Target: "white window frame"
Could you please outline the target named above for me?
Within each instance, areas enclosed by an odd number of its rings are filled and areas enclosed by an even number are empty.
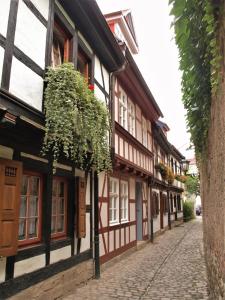
[[[120,209],[121,223],[126,222],[128,222],[128,182],[126,181],[122,181],[121,179],[120,184]]]
[[[148,147],[147,132],[147,123],[146,119],[142,117],[142,141],[143,145],[147,148]]]
[[[121,89],[119,100],[119,121],[120,125],[126,129],[127,129],[127,96],[123,90]]]
[[[128,99],[128,132],[132,134],[135,138],[135,108],[134,104],[130,101]]]
[[[118,224],[119,222],[119,180],[111,177],[110,179],[109,188],[109,224],[111,225]]]

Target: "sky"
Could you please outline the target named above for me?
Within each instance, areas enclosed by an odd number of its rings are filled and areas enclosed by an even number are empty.
[[[194,155],[193,150],[187,150],[190,144],[190,136],[187,132],[185,116],[186,112],[182,104],[181,81],[182,74],[179,70],[179,55],[178,50],[175,44],[173,28],[171,28],[172,17],[169,15],[170,9],[168,5],[168,0],[96,0],[103,13],[111,12],[123,9],[131,9],[139,48],[139,54],[135,55],[134,57],[152,93],[164,116],[162,120],[169,126],[170,130],[168,134],[169,141],[187,158],[192,158]]]

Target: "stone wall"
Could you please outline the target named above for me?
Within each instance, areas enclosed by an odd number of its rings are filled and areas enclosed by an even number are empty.
[[[224,286],[225,280],[225,220],[225,139],[225,72],[224,68],[225,24],[225,7],[223,1],[223,16],[220,22],[220,30],[219,34],[221,50],[221,54],[223,58],[221,69],[222,81],[219,87],[217,95],[212,99],[211,114],[211,121],[208,139],[207,157],[203,158],[200,168],[201,188],[201,196],[203,204],[203,223],[204,245],[205,255],[208,274],[209,288],[209,299],[217,300],[220,299],[225,299],[225,290]]]
[[[92,278],[94,273],[93,264],[93,260],[90,260],[79,264],[65,271],[59,273],[21,292],[10,298],[12,300],[25,300],[23,299],[32,300],[51,300],[60,298],[70,293],[75,290],[76,286],[81,284],[87,282],[88,279]]]

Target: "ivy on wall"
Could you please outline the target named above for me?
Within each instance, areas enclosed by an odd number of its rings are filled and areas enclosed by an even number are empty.
[[[86,81],[80,73],[76,71],[71,63],[66,63],[54,68],[49,68],[46,76],[47,86],[45,93],[45,100],[44,104],[46,121],[45,128],[45,135],[43,147],[43,152],[52,154],[55,163],[62,153],[68,158],[75,162],[77,166],[83,169],[88,165],[92,166],[99,172],[103,170],[111,169],[111,161],[109,143],[109,135],[110,129],[109,114],[106,106],[94,96],[93,92],[89,90]]]
[[[174,17],[173,26],[174,26],[176,43],[179,49],[180,61],[180,68],[182,71],[182,84],[183,102],[187,112],[187,122],[191,136],[197,155],[202,155],[206,148],[206,143],[210,121],[210,110],[212,97],[216,92],[220,80],[219,71],[221,59],[217,43],[217,22],[219,11],[219,2],[208,0],[168,0],[172,6],[171,13]]]

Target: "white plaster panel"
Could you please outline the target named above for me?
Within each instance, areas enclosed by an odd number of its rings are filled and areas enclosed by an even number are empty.
[[[131,242],[135,240],[136,240],[136,225],[132,225],[130,228],[130,240]]]
[[[177,215],[178,218],[182,218],[183,216],[183,212],[178,212]]]
[[[108,226],[108,210],[107,212],[108,208],[108,204],[106,203],[102,203],[101,214],[101,219],[103,228],[104,227]]]
[[[46,37],[47,29],[36,17],[24,3],[23,1],[19,1],[16,29],[15,38],[15,45],[21,50],[42,68],[44,69],[45,65],[45,53]]]
[[[109,234],[109,252],[112,252],[114,249],[114,231],[110,231]]]
[[[160,230],[160,219],[159,214],[157,217],[153,219],[153,231],[156,232]]]
[[[78,31],[78,35],[84,43],[90,52],[93,53],[93,51],[91,47],[84,37],[81,33],[82,32]]]
[[[125,157],[128,161],[128,143],[126,142],[124,143],[125,147]]]
[[[135,221],[135,211],[136,207],[135,209],[135,203],[130,203],[130,221]]]
[[[7,33],[8,19],[9,15],[10,5],[11,0],[1,0],[0,3],[0,32],[5,38]]]
[[[90,197],[90,175],[89,173],[87,178],[86,193],[86,205],[90,205],[90,200],[91,202]]]
[[[99,195],[101,198],[102,194],[103,193],[103,197],[107,197],[107,178],[105,179],[105,172],[101,172],[99,175]],[[106,180],[105,184],[104,191],[103,191],[104,181],[105,180]]]
[[[147,216],[147,212],[146,205],[147,204],[143,203],[143,218],[146,218]]]
[[[90,213],[86,213],[86,234],[85,238],[82,238],[81,241],[81,248],[80,252],[83,252],[89,249],[90,249]]]
[[[123,157],[124,155],[124,148],[123,150],[124,146],[123,139],[121,138],[119,138],[119,142],[120,140],[119,145],[120,143],[119,155]]]
[[[129,189],[130,196],[129,194],[130,199],[135,199],[135,179],[131,177],[129,179],[129,183],[130,191]]]
[[[96,84],[94,88],[94,93],[97,98],[101,101],[105,103],[105,96]]]
[[[43,84],[43,79],[35,73],[14,57],[13,58],[12,65],[9,91],[16,96],[25,102],[37,109],[41,111],[42,109]]]
[[[143,234],[145,237],[148,233],[148,222],[144,222],[143,225]]]
[[[118,117],[118,99],[116,95],[115,97],[115,105],[114,103],[115,107],[115,121],[118,122],[119,122]]]
[[[5,50],[4,49],[4,48],[0,46],[0,81],[1,83],[2,73],[3,63]]]
[[[14,276],[15,277],[17,277],[24,274],[32,272],[41,268],[45,267],[45,254],[41,255],[26,259],[15,263]]]
[[[132,163],[133,161],[133,149],[131,145],[129,145],[129,159]]]
[[[120,244],[119,245],[120,241],[119,243],[120,237],[120,235],[119,230],[116,230],[116,243],[115,248],[118,249]]]
[[[124,228],[121,228],[121,247],[124,246]]]
[[[109,94],[110,79],[109,74],[105,68],[104,66],[103,68],[103,73],[104,79],[105,89],[108,94]]]
[[[173,214],[172,213],[170,217],[172,222],[173,221],[175,220],[175,215]]]
[[[168,214],[166,214],[168,213],[164,214],[163,219],[163,223],[164,229],[168,224]]]
[[[0,145],[0,158],[8,159],[12,159],[13,157],[13,150],[14,149],[10,148]]]
[[[46,20],[48,20],[49,3],[49,0],[31,0],[31,1],[34,5],[39,11]]]
[[[134,149],[134,164],[137,164],[137,152],[135,148]]]
[[[118,154],[118,136],[119,135],[115,134],[115,153]]]
[[[100,256],[106,255],[105,254],[104,246],[102,234],[100,234],[99,237],[100,253]],[[105,237],[107,236],[105,235],[104,235]]]
[[[129,226],[125,228],[126,232],[126,244],[130,243],[129,242]]]
[[[99,58],[96,56],[95,57],[95,72],[94,76],[95,78],[99,83],[103,88],[102,76],[101,75],[101,70]]]
[[[6,261],[6,257],[0,257],[0,283],[5,281],[5,275]]]
[[[65,247],[64,247],[60,249],[55,250],[50,252],[50,264],[69,258],[71,255],[71,246],[67,246]]]

